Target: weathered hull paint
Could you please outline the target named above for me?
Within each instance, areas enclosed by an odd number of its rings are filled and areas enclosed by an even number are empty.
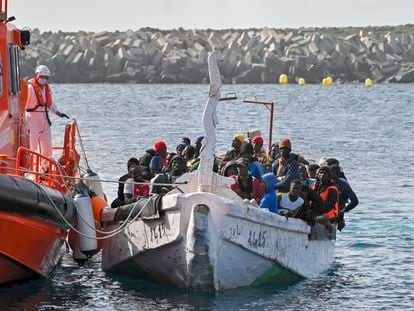
[[[334,240],[310,240],[311,228],[302,221],[297,219],[286,218],[247,204],[237,198],[227,199],[212,193],[191,192],[189,193],[172,193],[164,196],[160,219],[140,219],[132,224],[120,234],[105,241],[103,247],[102,264],[103,270],[137,276],[145,276],[157,282],[194,290],[223,290],[280,280],[290,280],[294,276],[309,277],[318,276],[329,267],[334,258]],[[116,227],[107,227],[108,232]]]

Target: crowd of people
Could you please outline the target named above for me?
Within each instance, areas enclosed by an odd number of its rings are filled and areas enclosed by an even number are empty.
[[[328,221],[337,224],[339,230],[343,229],[345,225],[344,214],[357,206],[358,199],[346,178],[336,158],[322,158],[318,164],[308,161],[301,155],[293,152],[290,140],[286,138],[281,138],[278,143],[273,144],[267,153],[264,149],[264,139],[259,135],[245,139],[243,134],[235,134],[231,143],[231,149],[221,156],[217,156],[214,166],[214,171],[235,181],[230,188],[240,196],[243,200],[247,200],[261,208],[267,209],[271,212],[290,217],[301,218],[311,226],[317,221]],[[195,139],[194,146],[189,137],[184,137],[177,145],[174,151],[168,150],[167,145],[163,140],[156,141],[152,149],[148,149],[142,157],[129,159],[127,166],[128,172],[119,179],[118,197],[112,202],[112,207],[116,207],[130,203],[142,197],[148,197],[154,194],[161,194],[170,191],[176,179],[185,173],[197,170],[200,159],[200,151],[204,137],[200,136]]]

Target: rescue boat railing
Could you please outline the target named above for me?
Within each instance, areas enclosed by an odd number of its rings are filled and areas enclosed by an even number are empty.
[[[72,182],[71,179],[65,178],[66,173],[63,167],[55,160],[47,157],[33,150],[20,146],[17,152],[16,167],[16,175],[28,178],[28,174],[33,176],[33,181],[55,189],[59,191],[67,193]],[[46,172],[49,174],[44,174]]]

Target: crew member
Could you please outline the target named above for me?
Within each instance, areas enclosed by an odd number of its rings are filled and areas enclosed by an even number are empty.
[[[45,65],[39,65],[35,71],[34,77],[29,80],[28,89],[28,96],[26,106],[26,116],[30,133],[30,149],[38,152],[47,157],[51,158],[53,152],[51,132],[51,123],[49,113],[50,111],[60,117],[70,118],[66,114],[59,112],[56,105],[53,101],[51,89],[48,83],[48,80],[51,75],[50,70]]]

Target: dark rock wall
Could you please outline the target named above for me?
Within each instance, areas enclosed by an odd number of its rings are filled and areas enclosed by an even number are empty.
[[[124,83],[208,83],[207,64],[207,55],[214,45],[219,45],[224,48],[225,59],[221,69],[224,83],[276,83],[280,74],[288,74],[290,83],[295,83],[301,76],[308,83],[320,83],[325,76],[330,75],[337,82],[364,81],[367,77],[377,82],[414,82],[414,24],[394,27],[270,29],[192,30],[176,29],[169,31],[147,28],[136,31],[94,33],[81,31],[74,33],[56,32],[41,32],[37,29],[32,31],[31,45],[22,53],[22,76],[30,76],[37,64],[45,64],[52,70],[54,82],[71,83],[117,82]]]

